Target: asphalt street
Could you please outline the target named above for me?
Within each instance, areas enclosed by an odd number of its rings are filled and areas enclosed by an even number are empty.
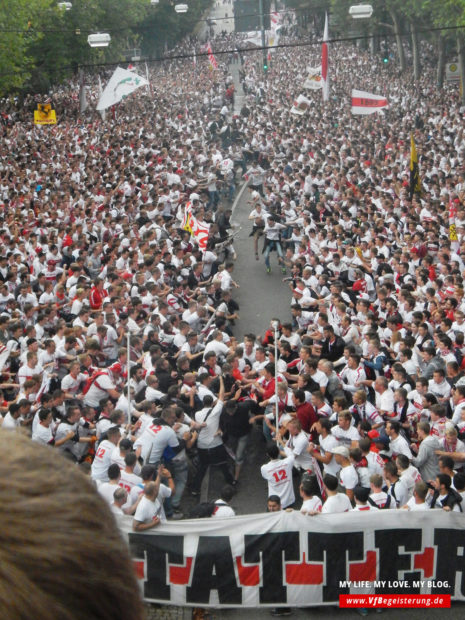
[[[234,247],[237,255],[233,277],[240,287],[232,293],[240,308],[239,312],[240,318],[233,329],[236,337],[240,343],[245,333],[263,334],[271,319],[277,317],[282,322],[291,321],[290,304],[291,293],[277,262],[276,253],[271,255],[272,273],[267,275],[261,252],[263,243],[259,244],[259,261],[255,260],[253,240],[249,235],[253,224],[247,220],[251,209],[248,203],[250,194],[248,189],[241,180],[233,205],[223,204],[233,208],[232,222],[235,230]],[[255,425],[251,432],[247,456],[236,492],[231,504],[237,514],[252,514],[266,510],[267,486],[260,474],[260,466],[266,462],[265,445],[261,428]],[[391,619],[419,620],[441,618],[461,620],[465,613],[465,604],[454,603],[451,609],[437,609],[385,610],[381,616]],[[293,609],[291,617],[296,619],[309,618],[316,620],[326,620],[333,617],[339,620],[352,620],[360,616],[356,610],[346,610],[335,607],[315,607],[309,608]],[[210,609],[211,620],[232,620],[244,617],[258,620],[272,617],[269,609]],[[201,501],[213,501],[219,497],[224,481],[220,471],[211,467],[209,474],[205,477],[201,497]],[[210,17],[218,20],[214,28],[215,32],[225,29],[229,31],[233,29],[233,20],[217,19],[233,13],[231,4],[212,7]],[[239,111],[243,96],[238,77],[238,65],[230,65],[236,88],[236,103],[234,114]],[[186,513],[197,503],[198,499],[190,496],[187,489],[182,505]],[[184,608],[184,619],[191,618],[191,610]],[[367,616],[375,617],[375,610],[370,610]]]

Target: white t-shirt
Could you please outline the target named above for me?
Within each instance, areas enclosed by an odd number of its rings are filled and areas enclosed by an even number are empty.
[[[295,499],[293,484],[292,471],[294,464],[294,457],[291,453],[286,458],[278,460],[272,460],[261,467],[261,475],[268,483],[268,496],[277,495],[281,498],[281,505],[283,509],[294,503]]]
[[[341,468],[339,475],[340,482],[343,487],[347,490],[353,490],[359,483],[359,478],[357,473],[353,465],[349,465],[349,466]]]
[[[162,459],[163,452],[167,446],[174,448],[178,446],[179,442],[173,429],[169,426],[165,424],[157,424],[155,420],[153,423],[146,427],[141,436],[137,438],[134,444],[135,449],[141,446],[141,456],[145,464],[156,464]]]
[[[300,510],[300,512],[306,514],[312,511],[322,512],[322,503],[319,497],[313,495],[313,497],[304,501]]]
[[[39,423],[34,431],[32,435],[32,440],[39,443],[45,444],[49,444],[53,438],[52,430],[51,427],[46,427]]]
[[[104,482],[108,482],[108,469],[111,464],[111,455],[116,445],[108,440],[103,440],[98,446],[93,463],[92,462],[91,475],[92,479]]]
[[[84,398],[84,404],[93,407],[98,407],[101,400],[108,397],[108,390],[112,389],[113,391],[116,387],[114,383],[113,383],[108,374],[102,374],[97,377],[93,382],[89,389]]]
[[[376,507],[371,505],[372,504],[367,503],[366,505],[362,505],[358,504],[353,508],[352,507],[352,511],[376,511],[380,510]]]
[[[287,456],[292,454],[295,459],[295,466],[305,470],[311,470],[313,465],[313,461],[311,456],[307,450],[309,443],[307,434],[302,430],[297,436],[290,436],[288,441],[284,449]]]
[[[109,482],[104,482],[98,486],[98,492],[105,500],[111,507],[114,501],[114,493],[119,487],[120,485]]]
[[[331,453],[334,448],[339,445],[338,440],[333,435],[329,434],[324,438],[320,436],[319,441],[320,446],[321,450],[320,451],[323,456],[325,456],[327,452]],[[336,461],[334,456],[332,456],[331,460],[328,464],[324,464],[324,473],[330,474],[336,476],[341,468],[341,467]]]
[[[20,426],[20,418],[14,419],[9,411],[4,415],[3,421],[1,427],[2,429],[6,429],[13,430]]]
[[[394,457],[400,454],[404,454],[407,458],[412,459],[413,457],[409,447],[408,443],[405,438],[400,435],[398,435],[395,439],[391,439],[389,446],[392,452]]]
[[[343,429],[338,425],[331,429],[332,434],[338,441],[338,445],[341,445],[350,448],[352,441],[359,441],[361,438],[357,430],[354,426],[349,427],[347,430]]]
[[[382,509],[385,505],[388,499],[388,494],[383,491],[379,491],[381,492],[371,493],[370,496],[369,496],[371,500],[375,502],[378,507],[378,508]],[[389,508],[395,508],[395,502],[391,501]]]
[[[425,502],[419,504],[415,503],[415,498],[411,497],[407,503],[408,509],[411,511],[422,511],[429,510],[430,506]]]
[[[163,506],[164,499],[171,496],[171,489],[164,484],[160,484],[159,492],[155,501],[149,500],[144,496],[139,503],[134,516],[134,519],[139,522],[148,523],[156,517],[159,517],[161,523],[166,523],[167,521]]]
[[[344,493],[338,493],[333,496],[329,496],[323,505],[322,509],[322,513],[340,513],[347,512],[352,510],[352,505],[349,499]]]
[[[205,407],[195,414],[195,421],[198,423],[206,422],[206,427],[201,428],[199,432],[197,443],[198,448],[203,449],[210,449],[218,446],[223,443],[221,436],[215,434],[218,432],[220,416],[223,408],[223,401],[218,401],[214,407]],[[211,408],[211,413],[208,413]]]
[[[223,502],[224,501],[220,499],[215,501],[215,507],[212,516],[218,518],[231,517],[235,516],[235,512],[230,506]]]

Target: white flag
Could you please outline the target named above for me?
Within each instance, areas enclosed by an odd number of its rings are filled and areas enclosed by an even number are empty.
[[[100,98],[96,109],[99,111],[111,107],[133,92],[137,89],[148,84],[147,80],[132,71],[129,71],[119,67],[117,67],[105,88]]]
[[[310,100],[303,95],[299,95],[295,101],[294,102],[291,111],[292,114],[303,115],[308,109],[311,103]]]
[[[351,96],[351,100],[352,106],[351,110],[353,115],[369,115],[388,107],[388,101],[385,97],[367,92],[353,89]]]
[[[316,90],[322,88],[323,86],[321,71],[321,66],[316,67],[307,67],[308,75],[303,85],[304,88],[311,90]]]

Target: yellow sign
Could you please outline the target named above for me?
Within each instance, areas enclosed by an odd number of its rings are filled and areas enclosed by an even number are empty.
[[[57,121],[56,118],[56,112],[52,109],[50,104],[38,104],[38,108],[34,112],[34,123],[37,125],[55,125]]]

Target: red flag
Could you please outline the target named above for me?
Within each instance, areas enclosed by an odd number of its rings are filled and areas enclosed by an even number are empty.
[[[326,13],[325,18],[325,23],[323,39],[322,47],[321,60],[321,66],[323,87],[322,89],[323,101],[327,101],[329,97],[329,85],[328,62],[328,16]]]

